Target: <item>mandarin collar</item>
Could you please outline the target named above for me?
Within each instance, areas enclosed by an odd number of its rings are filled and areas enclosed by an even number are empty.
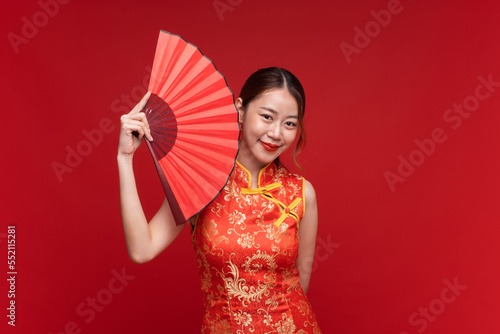
[[[275,182],[276,168],[274,161],[273,161],[260,169],[258,177],[259,178],[257,186],[260,187],[268,185]],[[252,184],[252,176],[250,172],[240,163],[236,160],[236,164],[237,172],[235,177],[239,184],[240,183],[242,187],[251,188]]]

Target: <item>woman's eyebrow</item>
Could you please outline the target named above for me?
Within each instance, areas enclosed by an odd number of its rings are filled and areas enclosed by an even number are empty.
[[[279,113],[275,110],[269,107],[263,106],[258,107],[265,110],[266,110],[276,115],[277,114]],[[286,117],[288,118],[292,118],[297,119],[299,118],[298,115],[290,115]]]
[[[269,107],[264,106],[260,106],[260,108],[271,112],[274,114],[278,114],[279,113],[275,110]]]

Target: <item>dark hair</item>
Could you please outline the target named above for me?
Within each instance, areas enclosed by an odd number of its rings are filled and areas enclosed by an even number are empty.
[[[242,100],[242,105],[244,109],[251,101],[261,94],[269,90],[279,88],[285,88],[296,100],[298,107],[298,126],[300,134],[297,144],[294,149],[293,154],[293,161],[298,168],[302,169],[296,160],[296,156],[303,150],[306,142],[306,134],[303,121],[305,110],[305,95],[304,90],[299,80],[292,73],[285,69],[276,67],[270,67],[261,69],[253,73],[246,81],[239,96]],[[279,163],[279,158],[278,156],[276,163]]]

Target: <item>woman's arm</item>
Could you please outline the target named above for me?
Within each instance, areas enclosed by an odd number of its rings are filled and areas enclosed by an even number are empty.
[[[121,211],[124,233],[130,258],[137,263],[148,262],[165,249],[179,234],[185,224],[177,226],[175,222],[168,203],[165,199],[157,213],[148,224],[138,194],[133,169],[133,155],[141,143],[144,136],[153,141],[145,114],[141,112],[151,93],[147,93],[130,113],[122,116],[118,152],[117,158],[119,173]],[[134,131],[138,133],[138,138],[133,135]]]
[[[305,184],[305,204],[306,206],[305,213],[299,224],[299,253],[297,263],[300,274],[300,282],[305,293],[307,293],[311,275],[314,258],[318,220],[318,214],[316,196],[313,186],[306,179]]]

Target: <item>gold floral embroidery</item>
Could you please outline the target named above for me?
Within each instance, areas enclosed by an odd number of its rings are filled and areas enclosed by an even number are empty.
[[[270,293],[267,291],[275,286],[274,280],[267,280],[263,283],[258,281],[256,286],[254,285],[249,286],[246,279],[241,277],[237,266],[232,262],[231,257],[235,254],[231,254],[228,262],[229,272],[219,271],[218,274],[223,278],[228,295],[237,297],[241,302],[244,307],[248,306],[248,303],[253,302],[259,302],[262,298],[263,295],[267,295]]]
[[[282,334],[290,334],[295,333],[296,327],[292,319],[293,318],[287,317],[287,313],[283,313],[282,316],[282,320],[278,321],[276,325],[276,329],[277,333]]]
[[[265,324],[269,326],[273,325],[272,324],[272,316],[269,314],[265,314],[264,317],[264,322],[263,320],[264,324]]]
[[[289,268],[285,268],[287,269],[282,272],[283,278],[283,284],[284,286],[288,286],[287,291],[287,293],[291,293],[292,290],[296,290],[299,288],[300,280],[298,274],[298,270],[295,268],[291,269]]]
[[[268,310],[267,308],[266,314],[269,310],[273,310],[277,308],[279,304],[278,299],[278,295],[277,297],[276,291],[272,296],[272,297],[266,300],[265,304],[268,305]],[[272,318],[270,317],[269,317],[270,319]]]
[[[245,270],[245,272],[255,275],[255,273],[263,269],[263,265],[261,261],[264,261],[267,265],[266,270],[273,274],[276,270],[277,266],[274,257],[264,252],[257,250],[256,254],[251,257],[247,257],[247,259],[242,266]]]
[[[299,193],[301,190],[298,184],[293,183],[289,183],[288,186],[288,190],[293,190],[293,192],[289,194],[288,199],[292,201],[296,198],[298,197]]]
[[[303,300],[302,299],[299,303],[299,305],[297,307],[299,311],[303,315],[305,315],[309,313],[309,305]]]
[[[245,234],[242,234],[238,240],[237,239],[237,243],[241,245],[244,248],[248,247],[249,248],[253,248],[251,247],[255,245],[255,237],[249,233]]]
[[[275,240],[277,242],[275,243],[280,243],[282,234],[287,230],[289,224],[283,223],[278,226],[278,227],[273,224],[268,225],[266,231],[267,232],[266,237],[267,238],[271,240]]]
[[[238,325],[248,326],[251,323],[252,319],[251,315],[246,312],[244,312],[241,310],[240,309],[238,313],[233,313],[233,316]]]
[[[210,334],[232,334],[232,333],[229,322],[226,319],[222,320],[221,319],[220,315],[217,315],[215,321],[211,322],[210,327]]]
[[[220,212],[223,208],[224,206],[222,204],[218,203],[214,203],[214,205],[211,209],[211,211],[215,214],[216,214],[217,217],[221,217]]]
[[[210,245],[211,243],[211,248],[206,243],[204,246],[204,250],[209,253],[213,254],[217,248],[218,245],[223,242],[228,243],[229,239],[226,236],[222,235],[217,236],[219,233],[217,229],[217,225],[214,220],[210,220],[207,224],[203,224],[201,231],[203,238],[204,236]],[[219,248],[218,250],[223,253],[223,250]]]
[[[246,215],[236,210],[234,212],[229,214],[228,219],[228,221],[230,224],[243,225],[239,227],[244,230],[246,226],[246,224],[244,224],[245,218],[246,220]]]
[[[196,252],[197,258],[198,266],[200,270],[201,287],[202,291],[209,291],[209,290],[212,285],[212,278],[210,272],[210,267],[203,253],[198,251],[197,254]]]

